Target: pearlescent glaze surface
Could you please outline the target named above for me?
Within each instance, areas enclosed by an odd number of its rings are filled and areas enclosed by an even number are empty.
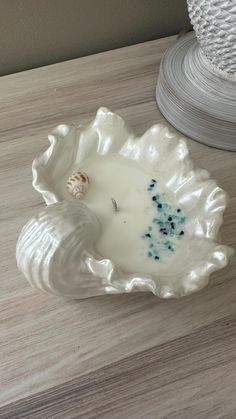
[[[219,229],[226,204],[226,195],[209,176],[207,171],[194,168],[193,163],[189,157],[185,140],[162,125],[154,125],[139,139],[127,128],[122,118],[104,108],[100,108],[94,121],[86,127],[59,126],[49,138],[51,145],[47,151],[33,163],[33,185],[43,196],[48,205],[63,200],[69,201],[50,206],[29,222],[21,233],[17,248],[17,259],[19,267],[31,283],[42,290],[76,298],[80,298],[107,293],[118,293],[136,291],[150,291],[163,298],[178,297],[196,291],[208,283],[210,273],[226,265],[229,257],[233,252],[231,248],[217,243]],[[161,238],[163,247],[167,247],[158,261],[154,259],[155,273],[125,272],[110,259],[105,259],[94,250],[99,236],[99,224],[94,214],[88,206],[77,202],[72,202],[65,185],[69,174],[75,169],[84,170],[84,161],[97,155],[106,156],[117,153],[134,163],[148,174],[148,179],[155,179],[160,187],[160,196],[153,201],[151,184],[146,186],[154,209],[157,213],[152,226],[146,225],[148,232],[150,227],[159,229],[158,234]],[[55,252],[47,251],[54,246]],[[157,206],[161,204],[166,211]],[[143,239],[145,247],[148,242]],[[90,228],[94,223],[94,231]],[[175,228],[178,233],[176,238]],[[165,235],[169,240],[164,240]]]

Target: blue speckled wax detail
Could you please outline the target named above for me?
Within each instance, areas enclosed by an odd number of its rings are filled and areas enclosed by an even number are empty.
[[[150,199],[155,209],[155,215],[147,229],[141,237],[147,241],[147,256],[157,261],[161,259],[161,255],[164,250],[171,252],[174,252],[176,248],[173,239],[177,239],[180,240],[185,235],[184,226],[186,219],[181,208],[174,208],[166,202],[165,193],[157,193],[157,180],[152,178],[149,184],[147,190],[150,195]]]

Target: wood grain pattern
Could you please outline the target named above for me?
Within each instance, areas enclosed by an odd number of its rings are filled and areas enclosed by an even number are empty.
[[[227,268],[214,274],[209,287],[189,297],[175,301],[162,301],[150,294],[138,294],[119,296],[106,296],[80,301],[67,301],[33,291],[18,271],[15,262],[15,243],[21,227],[32,214],[45,204],[31,186],[31,164],[34,157],[48,147],[46,136],[56,124],[63,122],[77,124],[91,119],[101,104],[124,116],[139,135],[152,124],[163,120],[155,101],[155,87],[161,56],[174,38],[155,41],[9,76],[0,79],[1,98],[0,109],[0,166],[1,174],[0,227],[1,272],[0,289],[0,418],[144,418],[235,418],[236,412],[236,357],[235,353],[236,333],[235,310],[236,288],[236,257]],[[227,190],[231,198],[222,230],[222,240],[230,245],[236,245],[236,154],[209,148],[188,140],[192,156],[200,167],[207,168],[220,185]]]

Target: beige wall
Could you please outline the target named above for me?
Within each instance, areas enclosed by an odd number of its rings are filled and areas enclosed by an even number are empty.
[[[0,0],[0,75],[7,74],[107,50],[166,36],[177,33],[182,29],[190,27],[186,7],[186,0]]]

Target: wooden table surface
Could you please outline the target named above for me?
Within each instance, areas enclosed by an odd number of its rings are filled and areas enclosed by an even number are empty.
[[[163,301],[152,295],[139,293],[121,296],[106,296],[80,301],[68,301],[33,291],[16,268],[15,245],[20,229],[30,216],[44,206],[41,198],[31,186],[31,164],[33,159],[48,147],[47,134],[59,123],[83,123],[91,119],[99,106],[103,105],[124,116],[138,135],[151,125],[163,120],[155,101],[155,88],[161,56],[175,38],[167,38],[0,78],[0,124],[1,206],[0,217],[1,227],[0,244],[1,258],[0,299],[0,418],[64,418],[109,418],[119,419],[146,418],[236,418],[236,412],[236,257],[232,258],[229,267],[212,275],[211,284],[205,289],[189,297],[178,300]],[[231,198],[222,230],[222,241],[230,245],[236,245],[236,153],[220,151],[188,140],[192,157],[200,167],[208,169],[221,187],[227,191]]]

